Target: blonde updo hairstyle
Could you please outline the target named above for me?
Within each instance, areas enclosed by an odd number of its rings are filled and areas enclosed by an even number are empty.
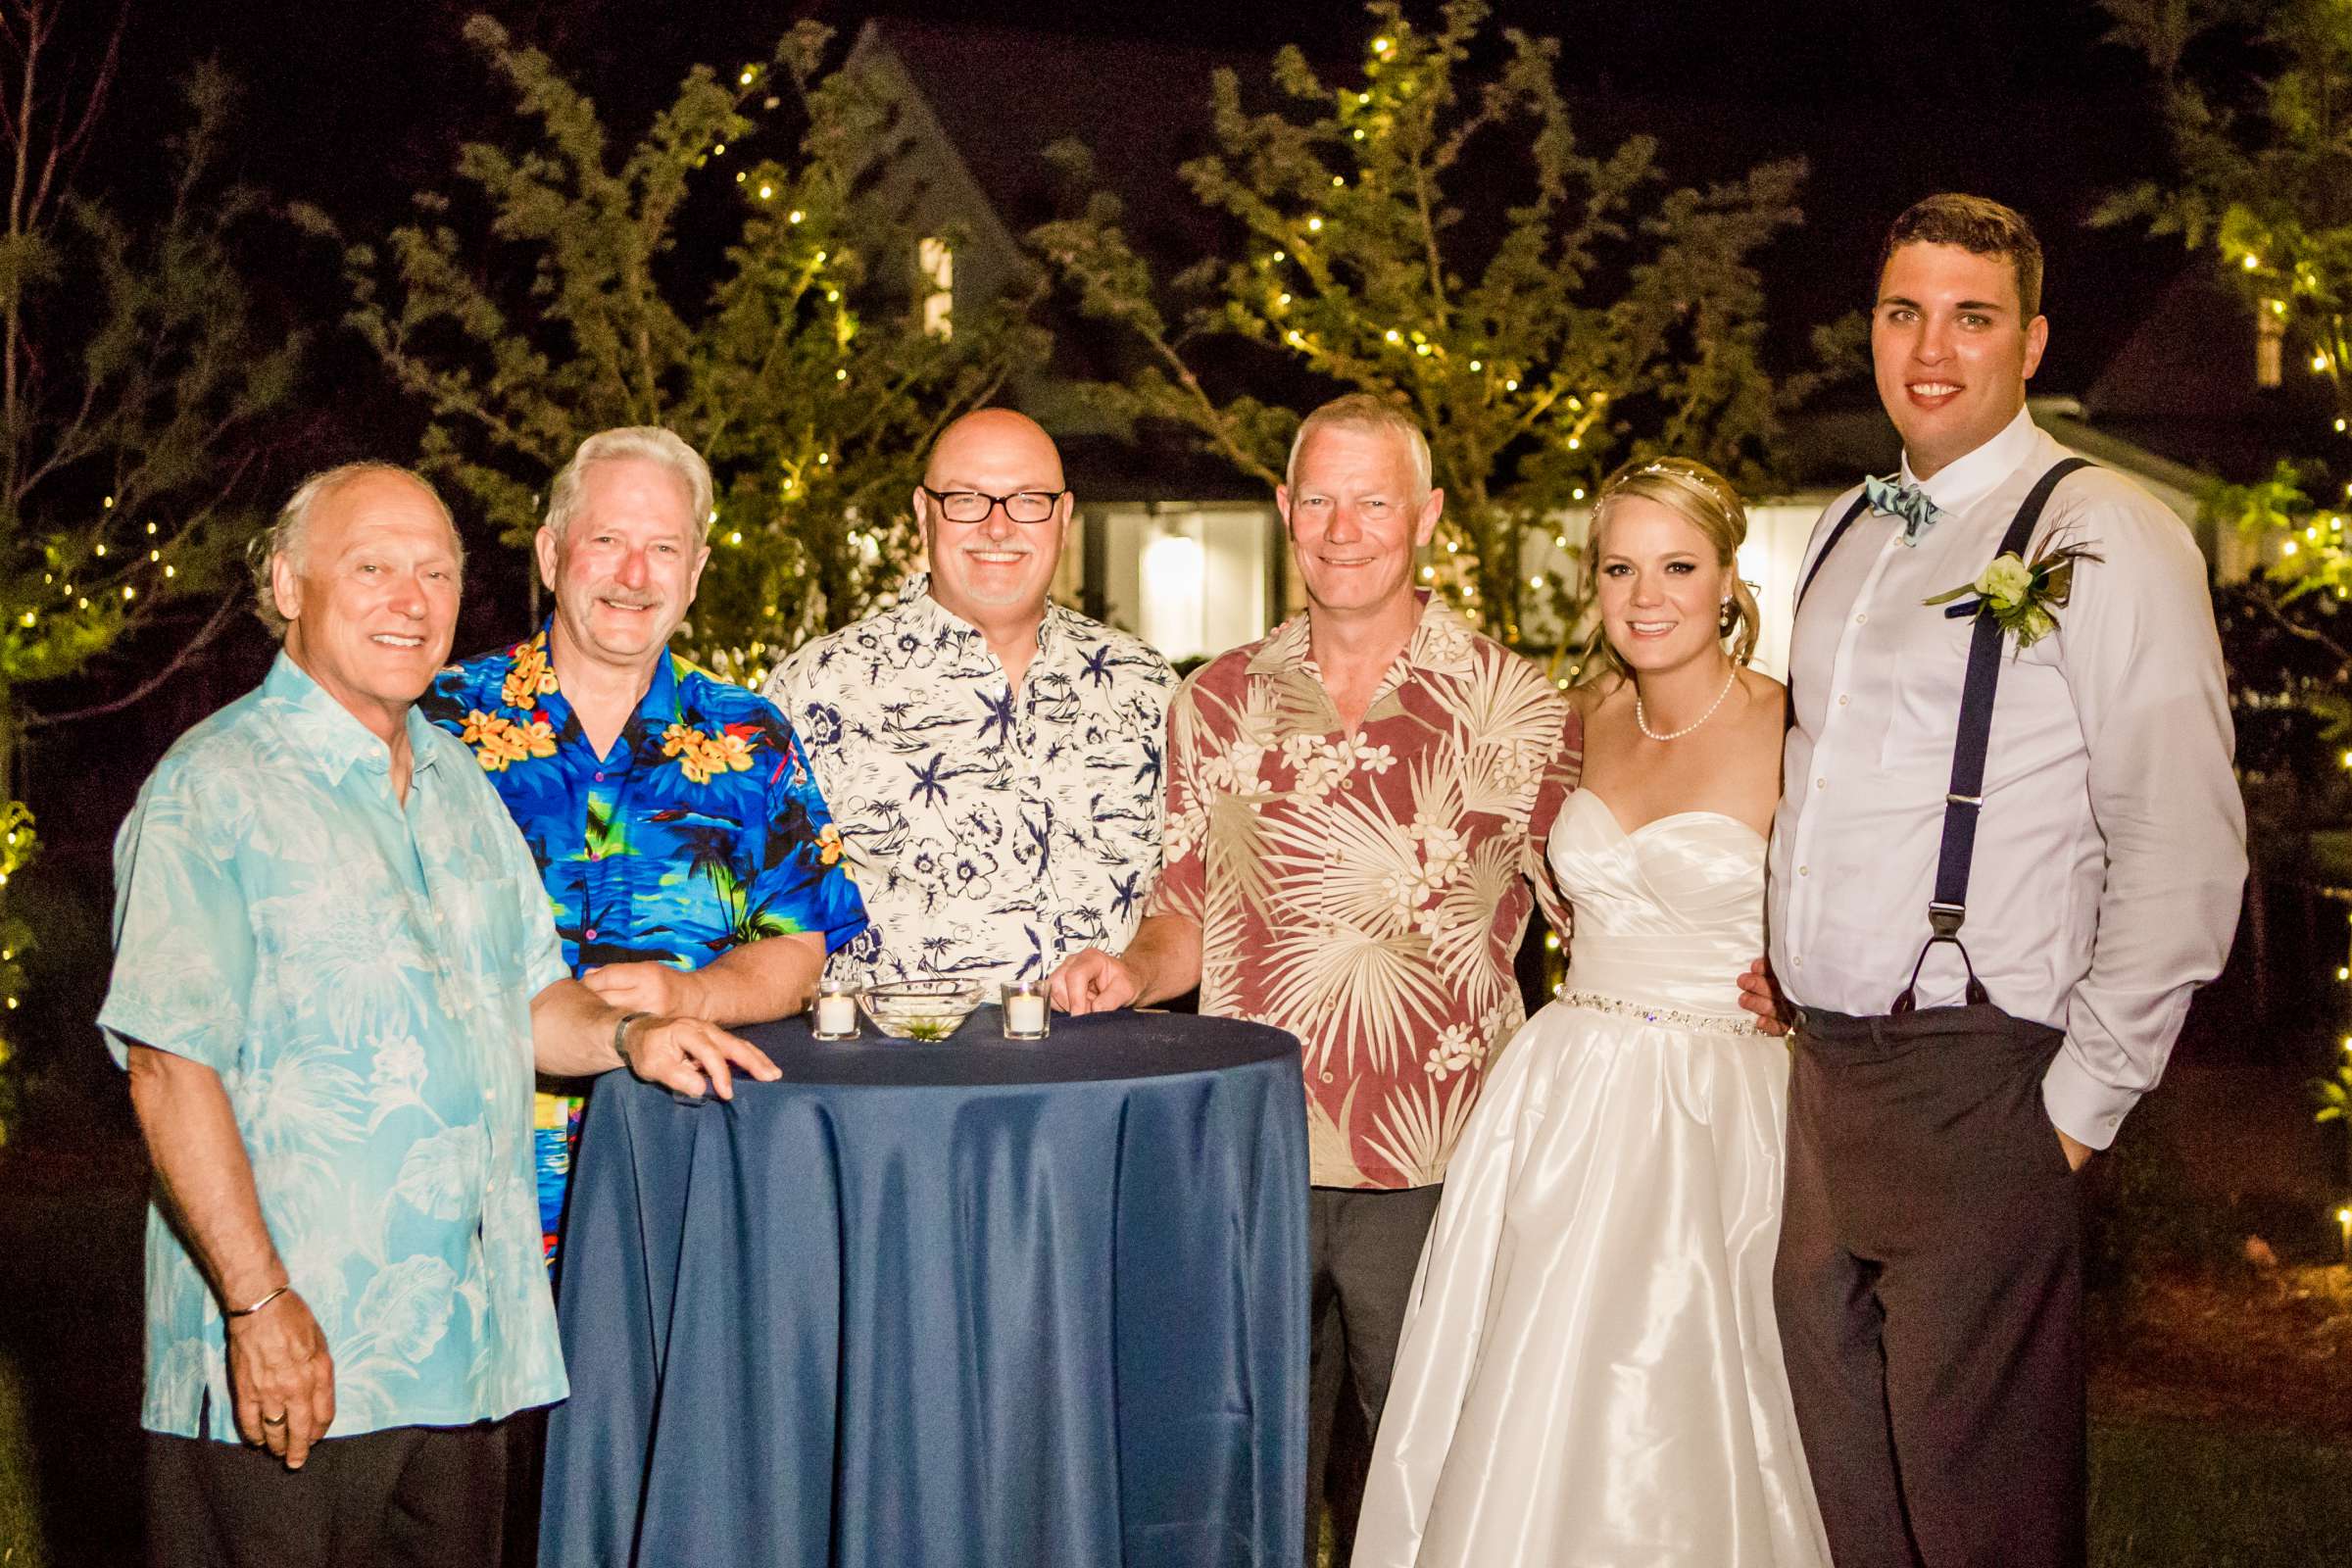
[[[1641,498],[1664,507],[1694,526],[1710,543],[1718,564],[1729,571],[1730,602],[1723,607],[1718,635],[1730,641],[1730,654],[1737,664],[1745,666],[1753,656],[1759,637],[1759,612],[1749,587],[1737,573],[1737,553],[1748,534],[1744,504],[1731,484],[1707,466],[1687,458],[1663,457],[1631,461],[1613,471],[1602,483],[1595,498],[1589,552],[1596,573],[1601,540],[1613,504],[1625,497]],[[1593,661],[1601,669],[1626,678],[1632,672],[1602,629],[1595,632],[1597,644]]]

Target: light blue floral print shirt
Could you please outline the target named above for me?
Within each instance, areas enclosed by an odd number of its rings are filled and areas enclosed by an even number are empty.
[[[411,710],[406,722],[415,766],[405,807],[391,792],[388,748],[283,654],[262,686],[188,731],[156,766],[117,840],[116,964],[98,1022],[119,1064],[136,1042],[211,1066],[221,1076],[253,1167],[265,1219],[293,1283],[320,1323],[335,1364],[337,1437],[407,1425],[465,1425],[561,1399],[567,1394],[540,1244],[530,1161],[531,998],[567,972],[538,872],[511,818],[466,747]],[[147,1224],[146,1429],[235,1442],[220,1305],[159,1207]]]

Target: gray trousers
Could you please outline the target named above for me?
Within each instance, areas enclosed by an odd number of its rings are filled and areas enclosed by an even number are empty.
[[[1442,1192],[1442,1184],[1399,1190],[1310,1189],[1308,1236],[1311,1326],[1304,1563],[1314,1566],[1321,1511],[1328,1500],[1336,1537],[1335,1563],[1348,1561],[1377,1429],[1389,1389],[1411,1284]],[[1343,1411],[1341,1395],[1351,1385],[1354,1396]]]
[[[148,1433],[145,1440],[148,1563],[154,1568],[492,1568],[500,1559],[507,1476],[507,1436],[503,1422],[456,1428],[404,1427],[318,1442],[301,1471],[290,1471],[270,1452],[243,1445]]]
[[[1805,1452],[1838,1568],[2079,1568],[2084,1559],[2084,1415],[2079,1186],[2043,1108],[2040,1080],[2061,1040],[2058,1031],[1981,1005],[1858,1018],[1808,1008],[1799,1027],[1789,1093],[1787,1199],[1776,1274],[1778,1319]]]

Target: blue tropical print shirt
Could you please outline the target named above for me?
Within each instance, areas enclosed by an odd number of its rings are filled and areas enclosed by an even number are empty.
[[[741,944],[783,933],[821,932],[828,954],[857,936],[866,925],[858,891],[843,866],[841,842],[791,730],[767,701],[667,653],[658,662],[647,694],[608,755],[596,755],[557,679],[545,625],[532,639],[454,664],[437,677],[419,704],[428,718],[466,743],[520,829],[552,905],[565,961],[575,975],[603,965],[650,960],[695,970]],[[579,1101],[544,1095],[538,1103],[540,1194],[548,1252],[552,1261]]]
[[[334,1363],[337,1437],[411,1425],[462,1426],[561,1399],[567,1394],[531,1195],[532,997],[566,974],[522,841],[464,748],[409,710],[412,778],[405,804],[391,791],[387,747],[282,653],[262,686],[187,731],[152,772],[116,841],[116,961],[98,1023],[119,1064],[137,1042],[219,1072],[249,1157],[265,1220],[293,1285],[319,1323]],[[220,1304],[159,1205],[147,1219],[146,1383],[141,1424],[159,1433],[235,1443]]]

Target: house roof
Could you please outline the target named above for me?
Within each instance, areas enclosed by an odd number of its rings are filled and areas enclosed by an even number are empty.
[[[881,17],[860,28],[858,49],[885,48],[897,58],[999,219],[1014,237],[1057,215],[1058,175],[1043,155],[1065,140],[1079,142],[1095,152],[1095,181],[1122,199],[1132,237],[1148,254],[1188,259],[1207,253],[1217,241],[1217,219],[1175,188],[1176,171],[1184,161],[1212,150],[1211,74],[1220,67],[1234,68],[1247,79],[1263,73],[1264,57],[1130,40],[1109,40]]]
[[[2100,426],[2169,459],[2241,483],[2265,476],[2282,457],[2322,450],[2332,410],[2321,381],[2299,363],[2297,344],[2286,342],[2280,386],[2267,389],[2256,385],[2256,330],[2246,299],[2217,278],[2209,263],[2199,257],[2184,270],[2143,317],[2082,399],[2086,415]]]

